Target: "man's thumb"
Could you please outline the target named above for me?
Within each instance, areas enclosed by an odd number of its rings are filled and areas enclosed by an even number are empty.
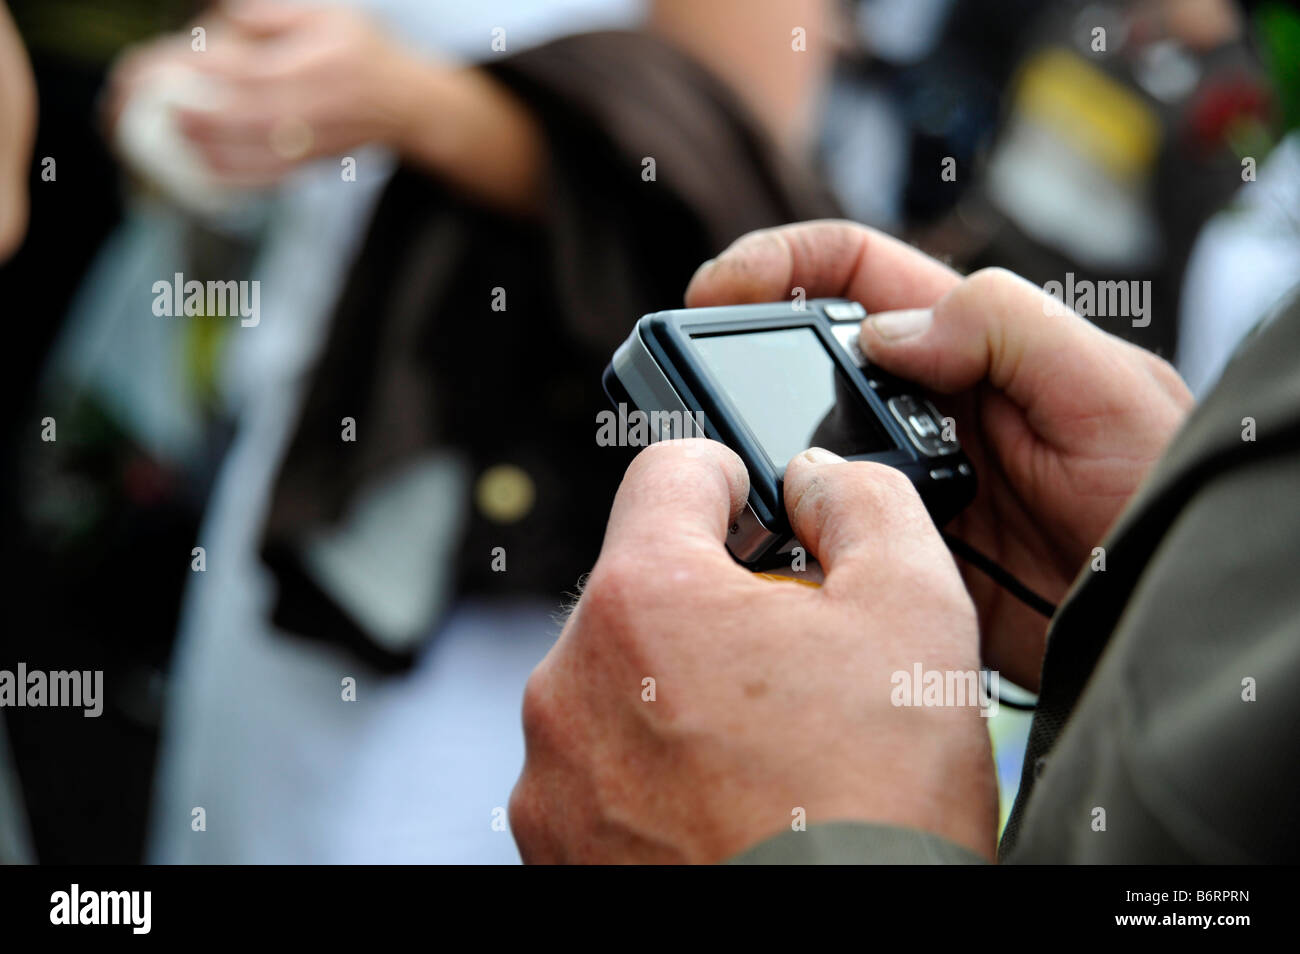
[[[828,451],[814,447],[794,457],[787,466],[783,483],[784,500],[794,533],[825,570],[829,587],[832,576],[861,577],[869,576],[870,566],[899,546],[912,544],[919,528],[927,529],[939,551],[944,548],[919,496],[909,479],[896,468],[869,462],[848,462]]]
[[[969,276],[935,303],[931,309],[877,312],[863,321],[858,343],[867,359],[892,373],[942,394],[963,391],[986,379],[1021,405],[1045,385],[1062,386],[1062,354],[1071,358],[1064,373],[1078,375],[1087,369],[1088,337],[1097,335],[1096,329],[1028,281],[1002,269],[986,269]]]

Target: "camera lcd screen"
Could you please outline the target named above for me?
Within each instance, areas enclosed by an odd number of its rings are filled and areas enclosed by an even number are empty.
[[[819,446],[845,457],[893,450],[897,444],[847,381],[815,331],[807,326],[780,330],[695,336],[693,341],[707,368],[759,443],[779,476],[791,458],[811,446]]]

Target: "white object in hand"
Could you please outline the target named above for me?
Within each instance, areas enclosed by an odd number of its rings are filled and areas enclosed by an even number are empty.
[[[168,65],[150,75],[124,106],[115,130],[115,148],[132,170],[156,186],[169,198],[188,211],[204,216],[221,217],[247,211],[256,194],[255,190],[227,182],[208,166],[201,153],[183,134],[175,116],[176,108],[209,111],[218,111],[227,99],[227,92],[224,82],[184,67]]]

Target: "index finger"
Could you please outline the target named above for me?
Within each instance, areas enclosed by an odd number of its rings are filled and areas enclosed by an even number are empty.
[[[686,291],[686,305],[692,307],[774,301],[789,298],[794,288],[803,288],[807,297],[844,297],[861,302],[870,312],[930,306],[962,280],[957,272],[901,241],[876,230],[848,221],[826,220],[755,231],[740,238],[716,258],[700,267]]]

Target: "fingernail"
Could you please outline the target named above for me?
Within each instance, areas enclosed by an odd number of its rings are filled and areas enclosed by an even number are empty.
[[[933,320],[933,313],[931,309],[910,309],[896,311],[880,312],[865,319],[878,336],[888,341],[895,341],[919,336],[931,327]]]
[[[818,447],[812,447],[802,453],[803,458],[812,464],[823,464],[843,462],[843,458],[825,449]]]

